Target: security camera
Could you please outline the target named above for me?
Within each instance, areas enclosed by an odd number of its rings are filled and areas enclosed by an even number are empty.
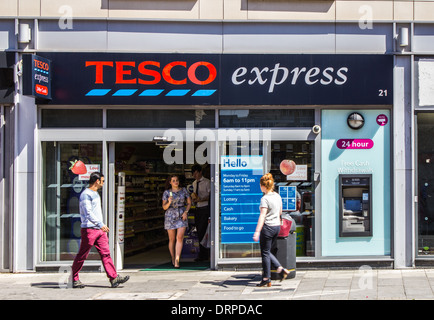
[[[312,132],[316,134],[319,134],[321,132],[321,128],[320,125],[314,125],[312,128]]]

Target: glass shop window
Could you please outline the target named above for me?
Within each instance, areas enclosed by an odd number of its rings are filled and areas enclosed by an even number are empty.
[[[109,109],[107,112],[107,128],[186,128],[186,121],[193,121],[195,128],[215,128],[215,110],[142,110],[120,109]]]
[[[315,256],[315,219],[314,194],[315,190],[314,175],[314,143],[310,141],[275,141],[258,143],[234,141],[235,142],[222,142],[220,146],[220,236],[220,258],[249,258],[260,257],[260,251],[259,244],[252,239],[259,215],[259,206],[262,193],[259,187],[259,180],[263,173],[269,172],[273,175],[275,182],[275,191],[282,195],[283,210],[291,215],[296,223],[296,256]],[[262,162],[255,166],[253,161],[255,157]],[[291,196],[287,191],[292,189]],[[258,170],[259,174],[253,171]]]
[[[42,142],[43,158],[43,171],[42,194],[43,198],[42,215],[42,261],[58,261],[73,260],[79,249],[81,237],[81,223],[79,211],[79,198],[81,193],[88,185],[88,179],[91,171],[102,171],[102,143],[76,143]],[[87,173],[79,175],[73,173],[70,168],[72,164],[75,160],[81,160],[86,166]],[[88,259],[93,260],[101,259],[95,248],[93,248]]]
[[[434,119],[434,113],[419,113],[417,116],[417,127],[418,173],[418,192],[417,215],[418,238],[417,247],[418,256],[434,255],[434,167],[434,141],[433,137]]]
[[[270,109],[266,108],[262,109],[255,109],[225,110],[219,110],[219,128],[227,128],[231,127],[236,128],[242,127],[251,128],[287,127],[312,127],[314,124],[314,110],[310,109]]]
[[[41,128],[102,128],[103,124],[103,111],[99,109],[73,109],[75,110],[67,109],[41,109]]]

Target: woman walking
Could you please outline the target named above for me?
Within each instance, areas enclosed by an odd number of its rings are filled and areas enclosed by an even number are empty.
[[[275,256],[271,253],[271,249],[275,243],[280,230],[280,216],[282,213],[282,200],[279,194],[274,191],[274,180],[272,175],[269,173],[260,178],[260,184],[261,190],[264,194],[260,203],[260,214],[255,232],[253,237],[254,241],[260,241],[261,256],[262,260],[263,276],[262,281],[257,286],[261,287],[266,286],[271,287],[271,264],[276,269],[281,281],[285,279],[289,273],[288,269],[283,268]]]
[[[163,203],[163,209],[166,210],[165,215],[165,229],[167,230],[169,239],[169,251],[171,255],[172,263],[175,268],[179,268],[179,262],[183,244],[184,234],[188,225],[188,212],[191,206],[191,199],[187,190],[179,186],[179,177],[175,175],[172,175],[167,178],[166,183],[165,190],[162,197]]]

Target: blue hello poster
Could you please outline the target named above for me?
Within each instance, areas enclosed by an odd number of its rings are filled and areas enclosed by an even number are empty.
[[[221,156],[220,162],[221,170],[221,244],[250,243],[254,243],[253,236],[259,216],[259,206],[262,195],[259,183],[263,173],[263,161],[262,156]]]

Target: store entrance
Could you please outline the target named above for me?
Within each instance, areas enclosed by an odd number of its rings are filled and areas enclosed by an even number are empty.
[[[168,247],[168,232],[164,229],[165,213],[162,207],[162,197],[165,190],[166,180],[170,175],[176,174],[179,178],[181,187],[185,187],[190,194],[194,191],[192,187],[194,180],[191,170],[192,164],[185,164],[187,147],[181,143],[175,147],[171,146],[171,154],[164,150],[169,146],[153,142],[135,143],[115,143],[115,194],[118,190],[119,173],[123,172],[125,176],[124,232],[123,254],[123,268],[138,268],[142,269],[159,267],[164,268],[171,268],[171,258]],[[198,257],[199,247],[199,240],[197,236],[194,219],[194,203],[188,215],[188,227],[185,233],[182,253],[180,262],[181,268],[187,264],[193,266],[198,263],[193,262]],[[176,163],[168,164],[167,157],[173,159],[178,151],[178,161],[182,155],[184,161],[180,164]],[[207,163],[202,165],[204,177],[210,179],[210,167]]]

